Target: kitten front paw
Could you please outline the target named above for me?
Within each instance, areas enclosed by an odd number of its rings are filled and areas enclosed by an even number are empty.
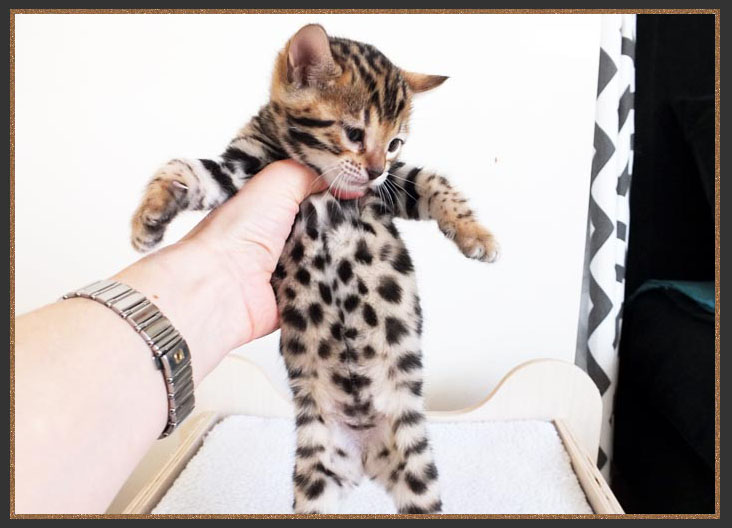
[[[472,221],[468,221],[457,224],[453,229],[453,238],[455,242],[464,255],[469,258],[491,263],[496,261],[499,256],[499,245],[492,233],[476,222]]]
[[[132,223],[131,243],[135,250],[142,252],[148,251],[153,248],[162,240],[166,227],[181,208],[180,204],[185,200],[188,190],[187,186],[178,180],[162,179],[154,179],[148,188],[141,204],[133,216]]]

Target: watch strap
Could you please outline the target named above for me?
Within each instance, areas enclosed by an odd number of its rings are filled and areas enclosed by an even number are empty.
[[[190,352],[185,340],[158,308],[141,293],[122,283],[112,280],[101,280],[64,295],[62,299],[79,298],[86,298],[102,304],[111,309],[130,324],[152,350],[154,363],[157,368],[162,371],[167,394],[168,406],[168,420],[160,438],[170,435],[175,429],[192,411],[195,405],[194,388]]]

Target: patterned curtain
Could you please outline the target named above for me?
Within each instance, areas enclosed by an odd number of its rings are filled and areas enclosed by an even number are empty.
[[[633,156],[635,68],[634,63],[635,31],[635,15],[602,15],[601,39],[594,139],[594,155],[591,170],[591,180],[583,286],[576,356],[576,363],[585,370],[597,385],[603,400],[603,426],[597,464],[608,481],[612,446],[613,403],[618,369],[618,356],[624,296],[625,265],[628,237],[629,213],[629,193]]]

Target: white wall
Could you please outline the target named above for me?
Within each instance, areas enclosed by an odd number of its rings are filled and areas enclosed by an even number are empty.
[[[129,218],[152,171],[174,156],[201,157],[218,154],[242,123],[266,101],[272,60],[287,38],[305,22],[321,22],[330,33],[373,43],[402,68],[451,76],[442,88],[417,100],[411,135],[401,158],[442,170],[470,197],[483,222],[496,232],[504,250],[501,262],[491,265],[465,260],[431,223],[399,223],[417,265],[426,321],[424,338],[428,405],[441,409],[461,407],[482,398],[511,367],[536,356],[574,360],[591,158],[599,40],[599,16],[587,15],[20,15],[16,17],[16,159],[15,184],[16,312],[20,314],[56,299],[67,290],[108,275],[137,258],[128,242]],[[261,363],[280,383],[284,380],[274,334],[237,351]],[[201,216],[192,213],[174,223],[166,240],[182,236]]]

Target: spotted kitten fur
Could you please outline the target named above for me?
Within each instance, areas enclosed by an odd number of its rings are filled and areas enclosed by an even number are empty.
[[[492,262],[498,250],[492,234],[480,225],[465,200],[444,177],[396,160],[407,136],[412,95],[439,86],[446,77],[412,73],[399,69],[371,45],[328,36],[320,25],[307,25],[297,32],[279,55],[274,70],[270,102],[243,128],[219,159],[173,159],[155,174],[133,219],[132,245],[147,251],[161,240],[166,226],[179,211],[211,209],[228,199],[254,174],[274,160],[292,158],[314,169],[330,186],[329,191],[305,199],[272,279],[280,311],[281,345],[296,409],[297,444],[294,473],[294,512],[301,513],[336,512],[341,494],[358,483],[364,474],[382,484],[390,492],[400,513],[432,513],[441,511],[438,476],[427,433],[423,407],[421,346],[422,316],[412,262],[393,221],[395,217],[411,219],[435,219],[441,231],[468,257]]]

